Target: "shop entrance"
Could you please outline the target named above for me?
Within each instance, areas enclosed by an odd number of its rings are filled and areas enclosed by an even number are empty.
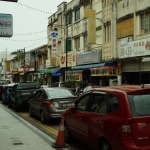
[[[83,86],[87,86],[90,82],[92,82],[91,74],[91,70],[90,69],[86,69],[82,72],[82,76],[83,84],[82,82]]]

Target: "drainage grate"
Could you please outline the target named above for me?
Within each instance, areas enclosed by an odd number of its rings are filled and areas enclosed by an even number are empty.
[[[13,145],[23,145],[23,143],[13,143]]]

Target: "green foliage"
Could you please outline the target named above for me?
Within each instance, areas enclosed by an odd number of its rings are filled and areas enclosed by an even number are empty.
[[[20,59],[24,59],[25,55],[24,52],[21,51],[17,53],[17,58]]]
[[[32,76],[28,76],[27,79],[27,81],[32,81]]]
[[[42,79],[43,78],[38,78],[37,81],[41,86],[43,81]]]

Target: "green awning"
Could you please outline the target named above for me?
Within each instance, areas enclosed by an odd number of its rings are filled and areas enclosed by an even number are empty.
[[[62,69],[60,68],[53,68],[55,69],[51,72],[54,73],[62,73]]]
[[[44,73],[51,73],[56,69],[54,68],[51,68],[47,69],[41,72]]]

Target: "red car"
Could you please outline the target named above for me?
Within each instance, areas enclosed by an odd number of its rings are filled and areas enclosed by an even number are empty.
[[[97,150],[150,150],[150,87],[146,86],[134,85],[135,86],[129,85],[123,85],[119,86],[112,86],[97,88],[91,89],[93,90],[88,91],[76,99],[72,107],[68,109],[64,112],[62,116],[65,120],[64,125],[65,139],[66,143],[71,142],[72,137],[76,138],[93,149]]]

